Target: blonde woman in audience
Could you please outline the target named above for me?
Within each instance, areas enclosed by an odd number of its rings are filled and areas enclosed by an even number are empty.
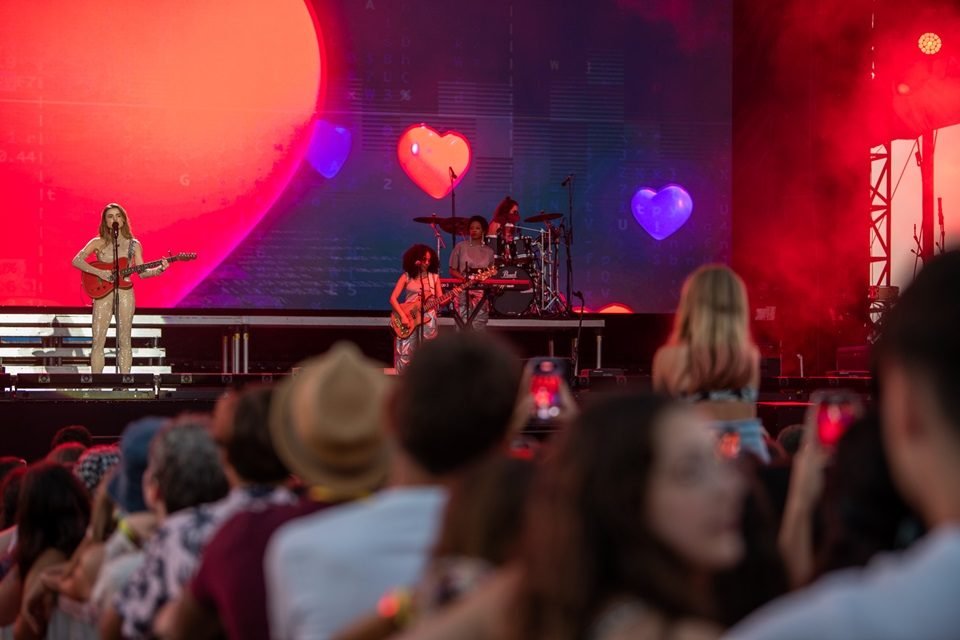
[[[762,426],[757,418],[756,405],[760,380],[759,351],[750,335],[746,287],[740,277],[725,265],[704,265],[692,273],[684,283],[670,338],[655,354],[652,369],[654,390],[695,404],[715,422],[713,426],[731,454],[750,452],[764,462],[770,462]]]

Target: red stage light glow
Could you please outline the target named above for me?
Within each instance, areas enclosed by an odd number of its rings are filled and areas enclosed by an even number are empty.
[[[632,308],[625,304],[615,302],[606,305],[597,310],[597,313],[604,314],[630,314],[634,313]]]
[[[0,1],[0,185],[7,221],[18,241],[5,243],[0,258],[0,305],[84,305],[77,271],[68,264],[78,249],[95,234],[104,203],[118,201],[130,212],[131,228],[144,244],[147,261],[167,251],[196,251],[198,261],[170,269],[162,278],[142,283],[137,292],[138,306],[173,306],[227,256],[254,227],[285,188],[306,151],[322,96],[323,48],[319,25],[305,0],[171,0],[155,3],[86,0],[80,3]]]
[[[469,167],[471,159],[470,145],[463,135],[454,131],[449,131],[442,136],[434,129],[424,124],[410,126],[400,137],[397,149],[398,159],[402,169],[418,187],[435,199],[441,199],[448,195],[462,180]]]

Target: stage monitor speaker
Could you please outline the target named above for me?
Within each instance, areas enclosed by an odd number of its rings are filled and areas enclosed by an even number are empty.
[[[583,389],[600,390],[622,386],[626,385],[625,369],[615,368],[601,368],[599,369],[582,369],[578,377],[578,388]]]
[[[158,397],[163,398],[173,398],[197,400],[215,400],[231,389],[237,390],[252,385],[260,385],[269,386],[283,379],[287,374],[256,373],[252,374],[228,373],[184,373],[159,374]]]
[[[870,368],[870,347],[866,345],[838,347],[836,353],[836,375],[862,375],[869,374]]]

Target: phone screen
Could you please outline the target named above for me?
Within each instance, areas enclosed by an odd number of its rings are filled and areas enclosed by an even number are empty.
[[[561,412],[561,385],[566,374],[566,363],[563,359],[547,358],[539,358],[530,361],[531,373],[531,383],[530,390],[533,401],[533,418],[538,421],[547,422],[557,419]]]
[[[717,446],[717,452],[723,457],[729,459],[736,459],[740,456],[741,450],[741,438],[739,432],[735,430],[729,430],[720,434]]]
[[[816,406],[816,426],[817,436],[821,444],[831,448],[836,446],[842,436],[851,425],[862,413],[862,404],[858,396],[849,392],[825,393],[818,398]]]

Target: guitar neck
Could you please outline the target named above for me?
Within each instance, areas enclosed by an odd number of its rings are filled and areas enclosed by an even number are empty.
[[[162,260],[157,260],[130,267],[121,270],[121,276],[125,277],[131,274],[135,273],[139,274],[148,269],[154,268],[162,265]],[[176,256],[167,258],[168,262],[172,262],[177,260]]]
[[[427,312],[438,306],[442,306],[448,303],[453,297],[459,293],[459,289],[454,289],[439,298],[435,297],[432,298],[425,303],[424,308]],[[462,287],[458,288],[462,290]]]
[[[424,305],[424,311],[428,311],[438,306],[442,306],[448,303],[456,296],[463,291],[465,284],[462,284],[455,287],[445,294],[438,298],[434,297],[430,298]]]
[[[462,292],[468,285],[478,283],[488,278],[495,270],[488,270],[477,277],[473,278],[458,285],[439,298],[435,296],[426,301],[423,306],[423,311],[429,311],[436,307],[445,305]]]

